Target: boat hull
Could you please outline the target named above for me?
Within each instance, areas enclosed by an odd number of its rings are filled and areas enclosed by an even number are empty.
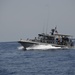
[[[55,44],[45,43],[38,42],[26,40],[21,40],[17,42],[20,43],[24,48],[26,51],[26,48],[35,46],[36,45],[53,45],[51,46],[59,48],[60,46],[61,49],[72,48],[74,48],[72,46],[68,46]]]
[[[25,41],[21,40],[23,41],[18,41],[18,43],[20,43],[24,48],[25,50],[27,47],[31,47],[35,45],[36,45],[40,44],[35,42],[24,40]]]

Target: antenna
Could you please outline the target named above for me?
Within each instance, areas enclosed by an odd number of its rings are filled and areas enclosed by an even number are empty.
[[[45,33],[45,17],[43,20],[43,33]]]
[[[44,32],[44,23],[43,25],[43,34]]]
[[[47,21],[46,32],[47,35],[48,28],[49,18],[49,0],[48,1],[48,10]]]

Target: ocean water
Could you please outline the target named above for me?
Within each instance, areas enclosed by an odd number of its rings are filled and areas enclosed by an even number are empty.
[[[54,49],[47,49],[49,50],[43,49],[45,50],[41,49],[37,50],[38,49],[31,50],[33,49],[25,51],[21,49],[20,44],[16,42],[1,42],[0,45],[0,75],[75,75],[75,49],[63,50],[58,49],[52,50]]]

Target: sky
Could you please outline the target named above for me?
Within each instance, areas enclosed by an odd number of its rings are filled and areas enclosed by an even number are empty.
[[[17,41],[21,39],[33,38],[39,34],[40,33],[47,32],[48,34],[53,27],[54,29],[56,25],[59,33],[73,35],[75,38],[75,0],[0,0],[0,42]]]

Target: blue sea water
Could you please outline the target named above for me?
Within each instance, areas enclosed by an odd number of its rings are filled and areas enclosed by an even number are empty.
[[[19,43],[15,42],[1,42],[0,45],[0,75],[75,75],[75,51],[74,49],[64,50],[29,50],[25,51],[18,48],[18,47],[22,46]]]

